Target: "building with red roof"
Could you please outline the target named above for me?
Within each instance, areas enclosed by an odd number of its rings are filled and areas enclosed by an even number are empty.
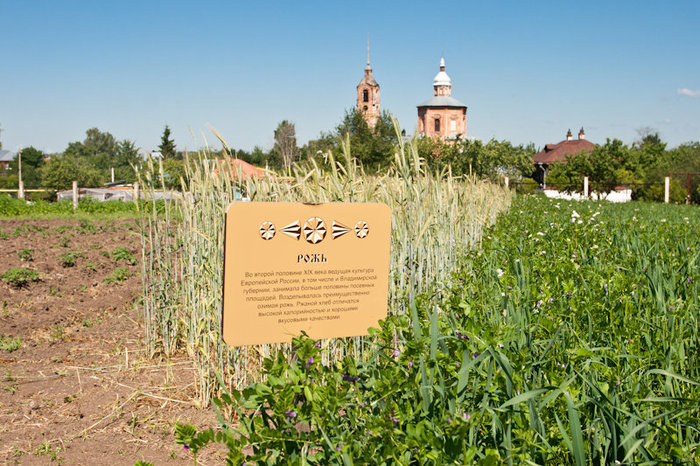
[[[584,152],[591,152],[597,145],[585,139],[585,133],[582,127],[578,134],[578,139],[574,140],[570,128],[568,131],[565,140],[555,144],[546,144],[543,150],[534,155],[533,158],[536,168],[534,179],[543,186],[545,183],[545,177],[551,163],[567,163],[567,156],[574,155]]]
[[[244,180],[248,178],[263,179],[269,174],[265,169],[257,167],[249,163],[237,158],[227,158],[231,166],[233,176],[237,179]],[[224,159],[218,159],[218,165],[221,165],[225,163]],[[219,171],[217,166],[213,171],[218,175]]]

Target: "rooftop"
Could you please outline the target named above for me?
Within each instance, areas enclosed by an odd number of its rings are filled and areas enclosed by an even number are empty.
[[[559,162],[565,164],[567,155],[574,155],[583,152],[588,152],[597,146],[584,138],[583,127],[579,134],[579,139],[572,139],[570,130],[567,135],[567,139],[555,144],[546,144],[544,150],[538,153],[533,156],[533,161],[538,164],[547,164]]]
[[[467,106],[450,96],[435,96],[430,99],[418,105],[417,107],[450,107],[463,108]]]
[[[16,155],[15,153],[9,150],[0,150],[0,162],[8,162],[13,161]]]

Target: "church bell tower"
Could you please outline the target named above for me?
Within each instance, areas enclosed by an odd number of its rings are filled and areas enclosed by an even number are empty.
[[[357,86],[357,111],[363,115],[368,125],[371,129],[375,128],[376,124],[380,117],[380,87],[372,75],[372,69],[370,65],[369,42],[368,38],[367,51],[367,63],[364,72],[364,76]]]

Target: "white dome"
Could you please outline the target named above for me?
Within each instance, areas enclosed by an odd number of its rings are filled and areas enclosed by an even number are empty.
[[[435,86],[451,86],[451,80],[447,73],[443,71],[441,71],[435,76],[433,84]]]
[[[451,79],[444,70],[445,65],[444,58],[441,58],[440,65],[440,72],[435,76],[433,84],[435,86],[451,86]]]

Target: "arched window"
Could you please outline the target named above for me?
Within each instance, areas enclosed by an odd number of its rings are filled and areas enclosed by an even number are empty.
[[[367,89],[363,90],[363,102],[368,102],[369,100],[369,94]]]
[[[434,121],[434,131],[436,132],[440,132],[440,120],[439,118],[435,118]]]

